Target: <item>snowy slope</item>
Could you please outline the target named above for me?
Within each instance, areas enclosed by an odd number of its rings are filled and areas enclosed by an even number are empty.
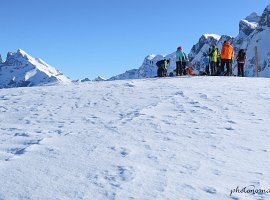
[[[42,60],[38,58],[34,58],[29,55],[25,52],[20,49],[15,53],[8,53],[7,58],[5,62],[1,62],[0,58],[0,88],[7,87],[33,86],[36,85],[51,83],[59,82],[64,83],[69,83],[71,80],[65,76],[60,72],[46,63]]]
[[[92,200],[120,200],[127,199],[150,200],[208,200],[247,199],[251,200],[270,199],[268,194],[230,194],[232,189],[252,185],[258,189],[269,189],[270,181],[270,107],[268,106],[270,98],[270,88],[268,79],[221,77],[181,77],[171,78],[121,81],[89,82],[63,86],[19,88],[0,90],[0,200],[46,200],[50,199],[73,200],[83,199]]]

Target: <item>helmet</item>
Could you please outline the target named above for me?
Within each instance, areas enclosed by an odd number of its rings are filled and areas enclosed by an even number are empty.
[[[180,46],[176,49],[178,50],[182,50],[182,46]]]

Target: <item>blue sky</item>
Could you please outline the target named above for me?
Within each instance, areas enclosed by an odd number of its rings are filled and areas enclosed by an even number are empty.
[[[108,78],[123,72],[128,69],[140,67],[145,56],[149,54],[168,54],[174,52],[177,46],[182,45],[185,51],[189,52],[193,44],[197,42],[200,36],[205,33],[227,34],[235,37],[238,33],[238,22],[254,11],[261,14],[266,6],[270,4],[270,0],[228,0],[224,1],[204,0],[191,0],[187,1],[177,0],[65,0],[14,0],[1,2],[1,8],[0,17],[1,21],[0,44],[0,52],[4,60],[8,51],[15,52],[19,47],[35,57],[40,57],[51,65],[59,69],[65,74],[73,79],[88,77],[93,79],[99,75]]]

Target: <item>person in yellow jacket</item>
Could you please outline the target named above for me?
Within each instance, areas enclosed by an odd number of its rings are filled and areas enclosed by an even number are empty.
[[[216,75],[216,71],[217,55],[217,50],[215,46],[216,45],[213,45],[209,52],[209,55],[208,53],[210,60],[210,68],[211,76]]]
[[[227,69],[225,75],[230,76],[232,76],[232,61],[234,57],[234,51],[233,46],[229,43],[231,42],[225,41],[223,44],[223,45],[221,53],[221,74],[224,70],[225,64]]]

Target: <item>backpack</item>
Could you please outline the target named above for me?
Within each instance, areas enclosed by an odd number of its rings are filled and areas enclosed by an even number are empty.
[[[184,62],[188,61],[188,58],[186,54],[184,53],[183,52],[182,61]]]
[[[238,60],[245,60],[246,54],[247,53],[243,50],[240,50],[238,54]]]
[[[208,56],[211,57],[213,57],[215,51],[216,53],[217,49],[216,48],[212,48],[209,52]]]
[[[161,60],[156,63],[156,64],[158,68],[162,68],[164,65],[164,60]]]
[[[211,57],[213,56],[213,50],[210,52],[209,52],[208,56]]]

